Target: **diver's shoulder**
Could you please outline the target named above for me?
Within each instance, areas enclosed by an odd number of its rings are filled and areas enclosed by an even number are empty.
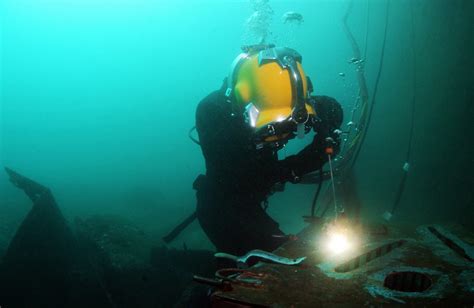
[[[226,100],[221,90],[217,90],[210,93],[200,101],[197,107],[196,112],[196,119],[198,122],[207,121],[205,122],[214,121],[222,120],[226,113],[227,108],[226,107]]]
[[[315,103],[319,103],[323,102],[323,103],[327,102],[340,104],[335,98],[330,96],[324,95],[312,95],[311,98]]]
[[[211,92],[200,101],[198,105],[198,109],[200,108],[204,108],[215,107],[215,105],[219,105],[223,103],[224,102],[224,98],[222,92],[223,91],[217,90]]]

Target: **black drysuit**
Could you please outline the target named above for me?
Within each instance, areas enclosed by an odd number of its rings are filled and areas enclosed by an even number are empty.
[[[311,101],[320,120],[313,141],[305,148],[297,154],[278,161],[277,152],[269,148],[257,149],[251,137],[252,131],[240,116],[232,116],[231,104],[226,101],[223,89],[210,94],[199,103],[196,114],[196,126],[206,165],[206,175],[199,176],[193,185],[197,192],[197,217],[204,231],[219,251],[241,255],[253,249],[273,250],[283,243],[283,237],[274,237],[283,234],[278,225],[266,212],[263,205],[275,184],[293,180],[297,177],[319,169],[327,160],[325,149],[327,144],[326,137],[331,136],[336,140],[336,152],[340,139],[333,133],[342,123],[342,109],[334,99],[324,96],[311,97]]]

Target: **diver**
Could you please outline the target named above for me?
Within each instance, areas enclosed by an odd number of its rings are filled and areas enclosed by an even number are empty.
[[[243,52],[233,61],[230,73],[219,90],[211,93],[198,104],[196,115],[196,128],[206,166],[206,175],[199,175],[193,185],[197,192],[197,218],[205,233],[218,250],[237,255],[242,255],[253,249],[273,251],[287,239],[276,222],[266,212],[267,198],[286,182],[298,183],[303,175],[319,170],[328,160],[328,152],[335,156],[339,151],[340,141],[339,130],[343,116],[342,108],[335,99],[327,96],[314,96],[312,84],[302,68],[302,56],[293,49],[271,45],[255,45],[242,48]],[[315,132],[314,139],[298,153],[279,160],[278,153],[291,139],[303,137],[311,131]]]

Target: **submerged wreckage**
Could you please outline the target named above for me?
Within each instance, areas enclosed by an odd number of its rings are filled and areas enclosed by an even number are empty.
[[[8,168],[5,168],[13,185],[24,191],[33,204],[31,209],[17,230],[3,256],[0,265],[0,307],[171,307],[183,298],[189,302],[196,296],[191,287],[193,274],[210,275],[214,270],[213,256],[211,251],[181,251],[160,247],[153,247],[153,242],[137,227],[120,217],[94,216],[84,219],[76,218],[73,225],[69,225],[56,202],[50,189]]]
[[[100,286],[100,282],[89,259],[85,256],[84,252],[62,214],[50,189],[5,167],[12,184],[24,191],[33,204],[32,208],[16,232],[8,247],[0,265],[0,305],[7,307],[76,307],[85,305],[92,300],[98,304],[107,305],[107,299]]]
[[[306,256],[303,261],[291,266],[277,262],[261,262],[249,268],[242,266],[234,271],[217,272],[217,279],[211,280],[195,277],[197,281],[217,286],[217,290],[212,296],[213,307],[323,307],[348,304],[355,306],[397,304],[453,306],[460,306],[474,303],[474,238],[472,234],[455,226],[448,227],[438,226],[421,226],[414,228],[392,226],[388,227],[384,226],[365,228],[361,235],[358,249],[354,247],[346,252],[336,250],[328,251],[327,246],[317,244],[325,239],[325,231],[319,226],[311,225],[274,253],[293,261]],[[339,240],[338,245],[345,244]]]
[[[449,226],[431,225],[412,228],[395,224],[359,227],[349,224],[352,237],[345,238],[335,234],[328,236],[330,228],[324,228],[322,222],[315,220],[297,236],[289,236],[287,243],[272,253],[259,250],[251,251],[241,257],[220,253],[215,254],[215,259],[225,259],[235,267],[219,269],[213,278],[209,278],[214,269],[212,253],[204,251],[199,252],[169,250],[165,247],[152,249],[150,262],[122,262],[131,259],[119,251],[125,237],[143,245],[140,233],[130,227],[120,228],[124,224],[97,218],[82,221],[74,231],[69,228],[49,189],[7,168],[12,183],[24,191],[34,205],[11,241],[0,267],[0,302],[6,306],[84,307],[89,305],[105,307],[126,307],[140,304],[141,308],[164,305],[165,297],[169,300],[165,306],[187,307],[199,297],[198,306],[208,301],[205,295],[211,289],[211,307],[313,307],[351,304],[355,306],[396,304],[454,306],[471,305],[474,301],[474,235],[456,225]],[[99,231],[105,229],[115,241],[104,243],[104,238]],[[98,246],[109,247],[107,251],[114,251],[115,255],[105,254]],[[193,272],[194,280],[205,286],[190,285]]]

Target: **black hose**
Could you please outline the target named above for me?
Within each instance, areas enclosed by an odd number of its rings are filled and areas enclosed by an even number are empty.
[[[393,215],[394,211],[397,209],[402,197],[405,186],[406,181],[408,172],[404,171],[404,172],[401,179],[395,199],[394,204],[393,202],[392,208],[390,213]]]
[[[361,144],[362,135],[365,133],[365,126],[367,121],[369,100],[367,84],[364,73],[363,64],[359,64],[356,74],[359,87],[359,100],[361,103],[361,113],[359,119],[359,123],[356,129],[356,133],[351,142],[346,152],[342,156],[337,169],[342,170],[352,169],[354,156]],[[348,25],[348,18],[352,9],[354,4],[354,0],[351,0],[348,5],[347,9],[342,19],[343,29],[351,46],[353,53],[353,57],[356,59],[362,59],[361,51],[357,42]],[[369,5],[367,5],[366,38],[366,45],[368,45],[369,17]],[[350,130],[352,132],[352,126]],[[344,171],[340,172],[344,174]],[[365,52],[366,52],[367,46]]]
[[[360,118],[360,123],[358,126],[358,131],[352,141],[347,150],[343,155],[338,165],[335,170],[335,174],[342,177],[346,177],[347,170],[349,170],[353,167],[355,159],[354,160],[354,155],[361,146],[361,137],[365,131],[365,125],[367,122],[367,117],[368,109],[367,107],[369,99],[367,85],[362,64],[361,63],[357,71],[357,79],[359,86],[359,98],[362,105],[362,112]],[[352,49],[354,58],[357,59],[362,60],[361,56],[361,52],[358,44],[348,25],[348,19],[354,4],[353,0],[349,2],[349,3],[346,11],[342,19],[343,29],[348,39]],[[367,1],[367,11],[366,32],[364,54],[364,59],[366,56],[368,43],[369,23],[369,15],[370,11],[369,0]],[[329,203],[326,203],[319,217],[322,218],[326,213],[329,207]],[[313,215],[315,204],[320,188],[318,187],[312,206],[312,215]],[[324,175],[318,182],[322,182]],[[346,144],[344,142],[343,148]]]
[[[321,190],[323,181],[324,181],[323,177],[323,173],[322,166],[319,170],[320,179],[319,182],[318,187],[315,194],[313,198],[311,209],[311,217],[314,217],[315,215],[315,211],[317,200]]]
[[[357,148],[352,161],[351,166],[354,166],[357,159],[360,153],[360,151],[367,135],[367,131],[368,131],[371,120],[374,107],[376,103],[376,97],[378,89],[380,79],[383,66],[385,50],[386,41],[389,15],[390,0],[388,0],[386,6],[385,23],[383,40],[381,53],[378,72],[376,77],[374,89],[372,97],[372,102],[370,106],[366,123],[364,128],[364,132],[361,138],[358,148]]]
[[[412,52],[413,61],[412,63],[413,67],[412,78],[413,85],[412,86],[411,113],[409,136],[407,151],[405,157],[405,163],[408,165],[411,159],[415,121],[416,92],[416,84],[417,80],[416,69],[417,62],[416,61],[415,38],[414,16],[413,11],[413,5],[414,4],[410,3],[411,19],[411,24],[412,32],[411,30]],[[402,175],[391,211],[392,215],[398,207],[400,203],[405,187],[408,174],[408,170],[404,170]]]

